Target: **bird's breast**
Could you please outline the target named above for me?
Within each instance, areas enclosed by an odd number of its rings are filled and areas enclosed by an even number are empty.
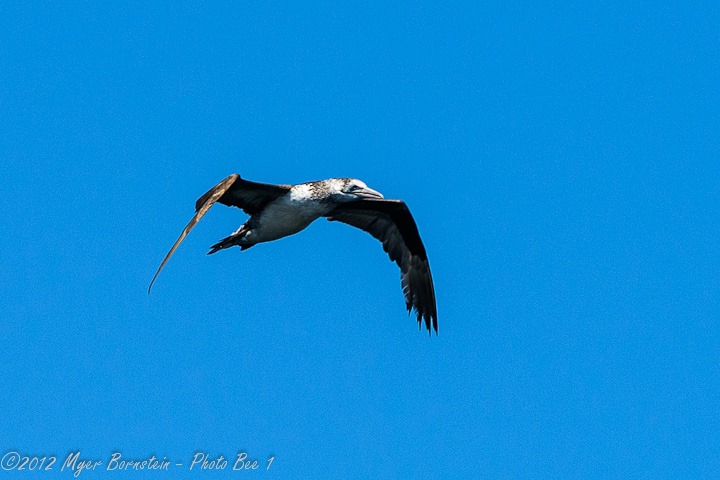
[[[255,243],[270,241],[294,234],[302,230],[327,211],[327,207],[315,202],[294,201],[286,198],[282,198],[268,205],[258,216],[256,225],[248,239]]]

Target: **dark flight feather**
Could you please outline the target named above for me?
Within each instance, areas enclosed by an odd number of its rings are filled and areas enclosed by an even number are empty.
[[[401,270],[401,282],[406,301],[406,306],[409,313],[414,307],[419,325],[423,320],[429,332],[433,328],[437,333],[437,312],[433,282],[425,249],[419,234],[417,226],[406,204],[400,200],[372,200],[368,199],[341,203],[325,216],[331,221],[339,221],[363,230],[382,242],[384,249]]]

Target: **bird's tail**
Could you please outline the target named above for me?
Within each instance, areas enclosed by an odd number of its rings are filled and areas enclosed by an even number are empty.
[[[246,244],[242,244],[241,241],[247,232],[243,225],[239,230],[235,232],[231,235],[221,240],[217,243],[211,246],[208,255],[213,254],[220,250],[231,247],[236,245],[240,245],[242,250],[249,249],[251,245]]]

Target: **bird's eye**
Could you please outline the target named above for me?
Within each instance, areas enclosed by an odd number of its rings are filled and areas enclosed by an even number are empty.
[[[347,192],[352,192],[358,190],[359,186],[355,185],[353,185],[348,188]]]

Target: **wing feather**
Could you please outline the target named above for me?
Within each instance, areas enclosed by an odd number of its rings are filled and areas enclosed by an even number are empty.
[[[247,213],[252,215],[262,210],[268,203],[285,194],[290,190],[291,185],[273,185],[244,180],[237,174],[232,174],[213,187],[198,199],[195,206],[196,212],[163,260],[153,278],[148,289],[148,293],[160,272],[183,240],[200,220],[216,202],[229,206],[235,206],[242,209]]]
[[[401,271],[401,284],[405,298],[408,312],[415,310],[419,326],[423,322],[430,333],[432,328],[438,333],[437,312],[433,281],[425,249],[415,222],[406,204],[399,200],[360,200],[340,204],[327,214],[329,221],[339,221],[363,230],[382,242],[383,248],[393,262],[399,266]]]
[[[236,174],[232,174],[220,182],[199,198],[196,204],[196,213],[184,229],[163,260],[150,283],[148,290],[148,295],[154,282],[168,261],[180,244],[199,221],[209,210],[232,186],[240,177]]]

